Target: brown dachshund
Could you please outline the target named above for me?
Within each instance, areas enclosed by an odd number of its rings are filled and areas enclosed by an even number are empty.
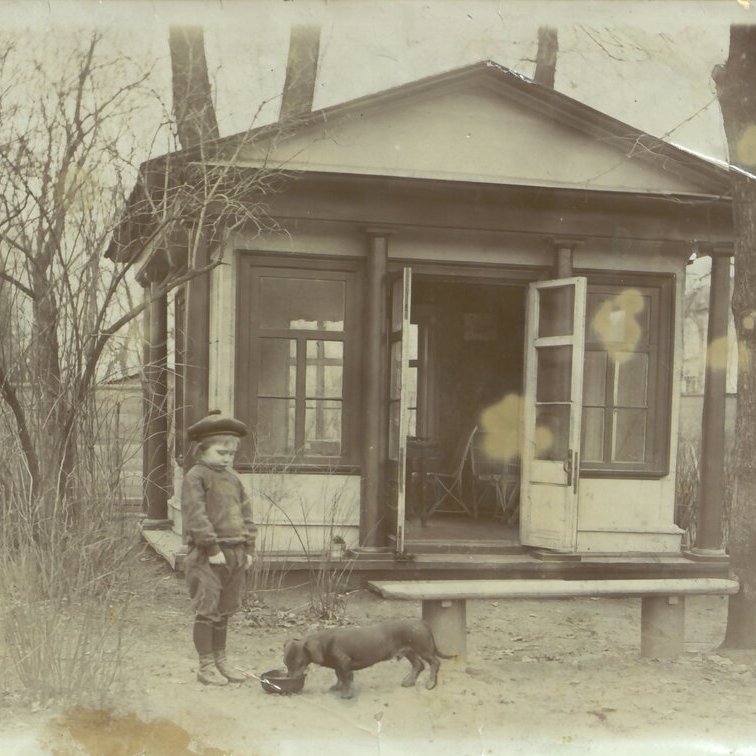
[[[303,640],[296,639],[286,642],[284,649],[284,662],[290,676],[301,676],[310,663],[334,669],[337,677],[337,683],[330,689],[341,692],[342,698],[352,698],[353,672],[393,658],[408,658],[412,668],[401,684],[406,687],[413,686],[424,667],[423,660],[430,666],[430,675],[426,685],[429,690],[435,687],[440,663],[439,658],[453,658],[439,653],[429,626],[423,620],[392,620],[361,628],[325,629],[308,636]]]

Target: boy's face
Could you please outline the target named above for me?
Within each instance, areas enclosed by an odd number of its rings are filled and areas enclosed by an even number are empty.
[[[200,459],[204,464],[217,469],[226,469],[233,463],[234,457],[238,447],[238,440],[234,439],[214,441],[205,449],[201,453]]]

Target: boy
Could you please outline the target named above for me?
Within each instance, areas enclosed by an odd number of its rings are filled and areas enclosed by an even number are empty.
[[[231,468],[241,437],[247,435],[247,428],[241,421],[222,415],[216,410],[187,429],[188,439],[194,443],[192,451],[197,463],[184,475],[182,489],[182,516],[189,552],[185,561],[185,575],[195,615],[193,638],[199,658],[198,680],[203,684],[216,685],[245,681],[248,676],[226,662],[226,640],[228,619],[240,606],[245,584],[245,572],[252,562],[256,530],[252,517],[252,508],[241,482]]]

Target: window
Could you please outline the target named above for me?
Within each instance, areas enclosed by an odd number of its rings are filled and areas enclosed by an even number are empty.
[[[667,285],[649,286],[628,284],[622,287],[594,284],[588,287],[586,315],[586,333],[583,400],[581,469],[585,471],[622,471],[647,475],[664,474],[667,463],[667,436],[669,428],[669,384],[666,367],[671,359],[670,332],[672,298]]]
[[[237,374],[237,405],[240,418],[248,417],[254,433],[254,452],[256,461],[314,465],[352,464],[356,459],[354,424],[359,404],[355,400],[354,357],[351,353],[351,334],[355,325],[356,273],[351,270],[332,270],[324,263],[301,260],[294,264],[272,267],[260,264],[258,260],[242,258],[239,298],[239,334],[250,334],[239,346],[247,353],[240,356]]]

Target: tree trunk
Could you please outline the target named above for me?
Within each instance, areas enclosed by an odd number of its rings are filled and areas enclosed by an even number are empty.
[[[217,139],[219,132],[212,97],[206,61],[203,28],[188,26],[171,26],[169,32],[169,42],[172,72],[173,107],[180,145],[184,149],[203,144],[206,140]]]
[[[286,74],[279,116],[280,121],[307,115],[312,109],[317,72],[320,42],[320,28],[316,26],[295,26],[291,29]]]
[[[738,390],[734,471],[734,487],[729,530],[729,547],[731,566],[741,583],[741,591],[729,599],[728,617],[725,646],[741,648],[756,648],[756,421],[756,269],[756,182],[739,178],[734,181],[733,208],[736,235],[735,250],[735,275],[732,307],[738,344]]]
[[[732,307],[738,344],[738,391],[734,469],[734,488],[729,527],[729,550],[732,568],[741,583],[741,591],[729,599],[727,629],[724,645],[729,647],[756,648],[756,181],[734,171],[732,181],[735,273]],[[756,27],[732,25],[730,32],[730,50],[726,65],[715,67],[713,74],[727,138],[731,164],[753,174],[756,167],[756,92],[753,87],[756,76]]]
[[[557,62],[558,44],[557,30],[551,27],[540,27],[538,30],[538,45],[536,59],[536,67],[534,77],[534,82],[554,89],[556,62]]]

